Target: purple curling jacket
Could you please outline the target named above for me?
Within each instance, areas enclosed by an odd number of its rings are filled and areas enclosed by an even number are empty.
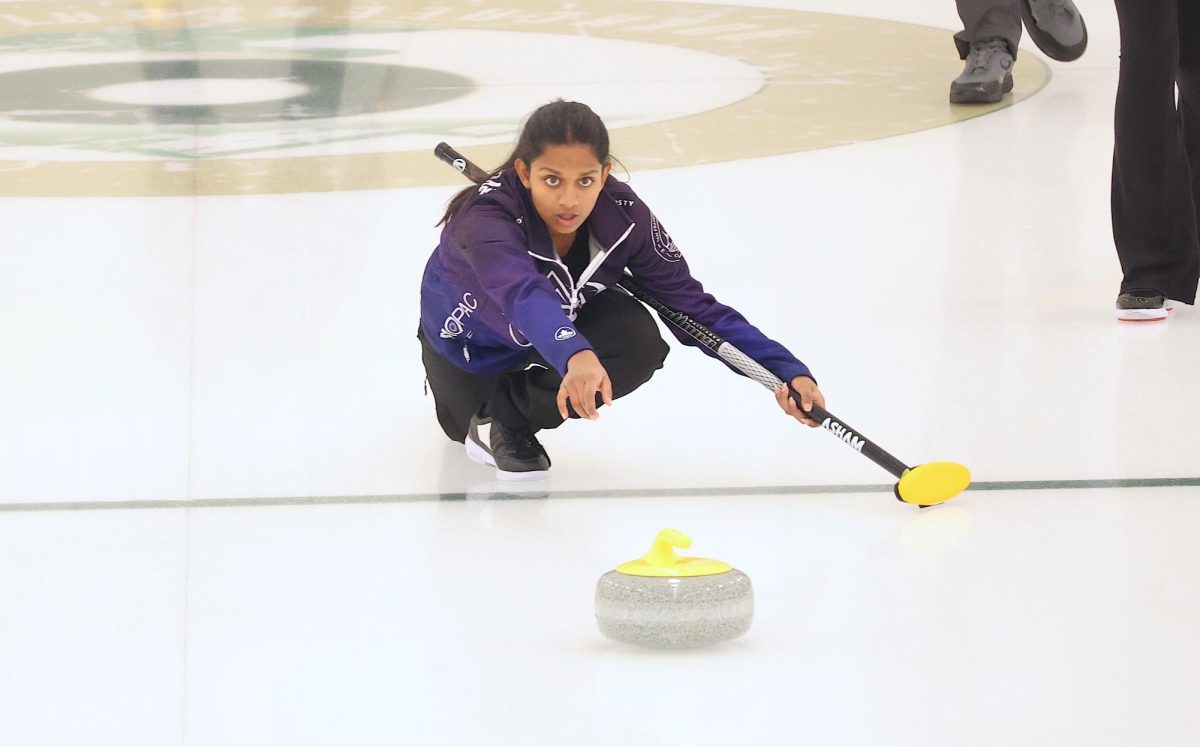
[[[426,340],[444,357],[469,373],[492,374],[521,368],[535,350],[564,376],[570,356],[592,347],[572,322],[589,300],[619,282],[626,268],[651,294],[671,308],[686,313],[787,382],[797,375],[811,376],[808,368],[780,344],[766,337],[735,310],[716,301],[689,272],[688,265],[661,223],[629,186],[609,176],[587,222],[591,261],[577,283],[553,248],[551,237],[514,169],[508,169],[486,182],[444,227],[439,244],[427,263],[421,287],[421,326]],[[670,327],[680,341],[712,354],[682,332]]]

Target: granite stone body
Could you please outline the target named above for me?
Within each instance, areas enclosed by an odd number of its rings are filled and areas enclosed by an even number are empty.
[[[712,575],[684,577],[652,577],[629,575],[614,570],[602,576],[597,584],[595,607],[599,629],[605,636],[618,641],[653,648],[692,648],[736,638],[749,630],[753,615],[753,592],[749,576],[735,569]]]

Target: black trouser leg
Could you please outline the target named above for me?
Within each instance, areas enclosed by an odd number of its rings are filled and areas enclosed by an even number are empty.
[[[1016,58],[1018,45],[1022,31],[1022,22],[1016,0],[957,0],[957,9],[964,26],[963,30],[955,35],[954,39],[961,59],[966,59],[971,43],[993,38],[997,38],[1005,40],[1012,55]]]
[[[465,372],[445,359],[429,345],[419,328],[418,336],[422,346],[422,358],[429,387],[433,394],[438,421],[447,436],[454,441],[465,442],[470,419],[493,394],[500,375],[481,375]]]
[[[1178,7],[1179,16],[1178,29],[1180,44],[1177,81],[1179,98],[1178,103],[1181,127],[1191,175],[1191,194],[1195,224],[1200,230],[1200,30],[1200,2],[1179,0]]]
[[[1112,182],[1112,219],[1114,240],[1123,273],[1121,291],[1149,288],[1186,303],[1193,303],[1200,271],[1200,241],[1197,234],[1197,208],[1193,193],[1193,180],[1185,140],[1197,142],[1193,61],[1191,76],[1181,76],[1181,37],[1196,33],[1193,27],[1182,27],[1179,10],[1194,0],[1116,0],[1121,40],[1120,76],[1115,108],[1115,137]],[[1176,103],[1176,81],[1189,90],[1179,108]],[[1195,24],[1196,11],[1189,8],[1185,15]],[[1188,60],[1194,60],[1195,49],[1188,49]]]
[[[608,290],[595,297],[582,308],[575,322],[576,329],[587,338],[612,381],[614,399],[625,396],[647,382],[662,365],[669,350],[649,312],[636,300],[617,290]],[[499,422],[514,426],[527,425],[535,430],[555,428],[563,422],[557,406],[557,396],[562,378],[556,370],[547,366],[505,375],[498,381],[495,395],[488,403],[488,413]]]

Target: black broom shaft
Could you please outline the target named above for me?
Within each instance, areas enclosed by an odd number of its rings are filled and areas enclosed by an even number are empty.
[[[452,166],[471,181],[478,184],[484,182],[490,177],[489,173],[482,170],[468,159],[445,142],[440,142],[435,149],[435,155],[444,162]]]
[[[744,374],[773,390],[784,382],[760,364],[689,316],[669,308],[656,299],[630,276],[625,275],[618,284],[633,296],[659,313],[662,317],[711,350]],[[909,469],[905,464],[870,440],[859,431],[814,402],[808,414],[835,436],[898,478]],[[788,383],[789,396],[799,405],[803,404],[800,395]]]

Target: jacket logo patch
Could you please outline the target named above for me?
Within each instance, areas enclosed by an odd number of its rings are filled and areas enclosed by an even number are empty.
[[[575,337],[577,333],[575,330],[569,327],[561,327],[556,331],[554,336],[556,341],[564,341]]]
[[[667,262],[679,262],[682,258],[681,252],[677,248],[672,239],[660,223],[655,216],[651,215],[651,237],[654,250]]]
[[[472,313],[478,306],[478,301],[468,292],[463,295],[462,300],[446,319],[440,332],[440,337],[444,339],[453,339],[464,332],[463,320],[470,317]]]

